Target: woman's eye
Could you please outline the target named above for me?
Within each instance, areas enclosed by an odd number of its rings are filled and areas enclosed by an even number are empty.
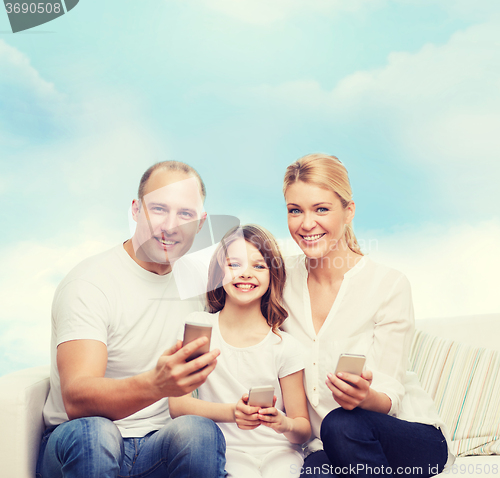
[[[300,212],[300,210],[296,208],[292,208],[291,210],[290,208],[288,212],[291,214],[299,214]]]
[[[328,208],[323,207],[319,207],[317,210],[317,212],[322,213],[327,212],[328,210]]]

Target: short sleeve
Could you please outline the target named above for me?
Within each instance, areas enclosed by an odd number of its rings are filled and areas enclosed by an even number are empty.
[[[280,358],[281,362],[278,370],[278,377],[282,378],[304,369],[305,367],[303,346],[294,338],[285,332],[279,331],[281,338],[282,353]]]
[[[111,314],[109,302],[103,292],[93,284],[85,280],[77,279],[66,284],[58,293],[54,301],[52,312],[54,325],[56,333],[56,345],[72,340],[88,339],[100,341],[107,345]]]

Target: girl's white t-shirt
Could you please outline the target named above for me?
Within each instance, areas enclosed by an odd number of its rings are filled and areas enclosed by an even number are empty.
[[[185,321],[212,325],[212,332],[210,349],[220,348],[221,353],[217,360],[216,368],[208,377],[206,381],[198,390],[198,398],[207,401],[217,403],[237,403],[244,393],[248,393],[250,388],[256,386],[274,386],[277,399],[276,406],[278,410],[284,411],[283,399],[281,391],[279,379],[304,369],[304,364],[302,354],[302,348],[299,342],[285,332],[279,331],[281,338],[270,330],[266,337],[259,343],[249,347],[238,348],[226,343],[220,332],[219,323],[219,313],[196,312],[189,315]],[[280,446],[288,447],[300,451],[300,447],[291,444],[285,436],[267,427],[262,425],[253,430],[240,430],[235,423],[218,423],[226,438],[226,446],[245,452],[260,454],[269,451],[269,447]],[[183,326],[178,337],[182,340]]]

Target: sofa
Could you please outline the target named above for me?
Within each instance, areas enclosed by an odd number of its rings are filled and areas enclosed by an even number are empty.
[[[441,415],[448,426],[454,449],[458,456],[454,466],[438,475],[442,478],[447,475],[487,477],[500,477],[500,314],[417,320],[416,332],[410,357],[410,367],[417,373],[424,388],[431,394]],[[49,390],[49,366],[39,366],[0,377],[0,450],[2,466],[2,478],[33,478],[39,443],[43,428],[42,410]]]

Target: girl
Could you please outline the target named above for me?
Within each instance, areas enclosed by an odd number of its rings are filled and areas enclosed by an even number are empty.
[[[305,379],[313,436],[307,447],[303,476],[314,475],[315,470],[329,470],[331,474],[355,474],[359,477],[377,475],[390,476],[411,470],[412,475],[424,477],[442,470],[448,459],[452,461],[443,432],[444,424],[435,411],[433,402],[420,386],[414,374],[407,374],[406,370],[414,329],[414,320],[410,287],[405,275],[372,261],[362,254],[351,226],[355,208],[346,169],[336,157],[313,153],[300,159],[287,168],[283,188],[288,211],[289,232],[305,254],[291,258],[287,266],[287,285],[284,292],[285,306],[290,314],[283,328],[300,341],[306,349]],[[360,376],[347,373],[333,374],[339,357],[343,352],[366,355],[366,370]]]
[[[303,461],[300,445],[308,439],[311,432],[303,383],[303,363],[299,344],[291,337],[278,329],[287,316],[281,302],[285,279],[284,263],[274,238],[264,229],[254,225],[248,225],[232,230],[224,237],[211,260],[207,296],[210,313],[200,312],[192,314],[186,320],[213,325],[211,347],[222,350],[216,368],[198,390],[198,398],[187,396],[169,399],[171,417],[190,414],[203,416],[218,422],[225,436],[227,448],[226,467],[230,477],[241,478],[265,477],[274,478],[297,476]],[[262,409],[248,405],[248,391],[251,387],[271,385],[275,388],[274,406]]]

